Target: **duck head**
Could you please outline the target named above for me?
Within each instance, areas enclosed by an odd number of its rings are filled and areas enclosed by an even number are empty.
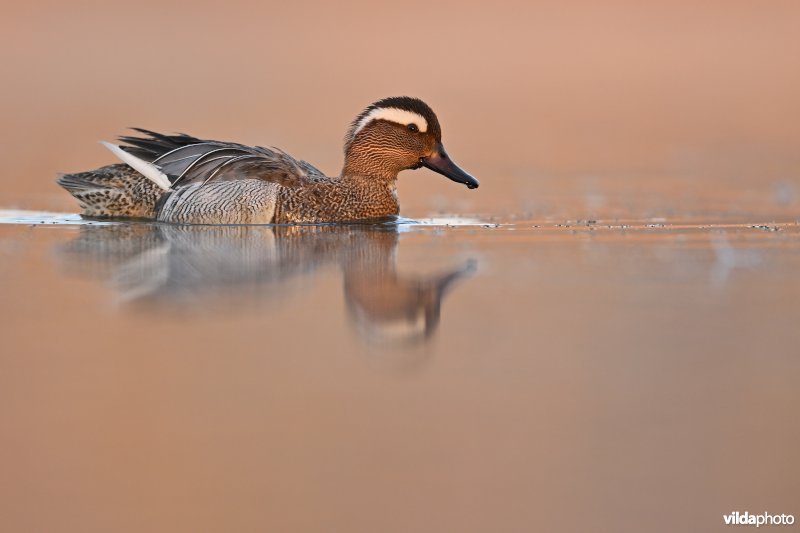
[[[408,97],[390,97],[372,104],[356,117],[345,136],[345,165],[344,174],[388,177],[394,179],[400,171],[426,167],[472,189],[479,187],[479,182],[453,162],[449,157],[442,143],[440,126],[436,116],[430,107],[419,99]]]

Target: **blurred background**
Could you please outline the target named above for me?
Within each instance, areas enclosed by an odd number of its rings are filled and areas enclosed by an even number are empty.
[[[800,1],[746,1],[306,2],[43,1],[3,3],[0,24],[0,158],[0,391],[0,532],[272,531],[467,532],[592,531],[624,532],[728,531],[721,516],[736,511],[800,514],[800,388],[800,283]],[[132,126],[281,148],[333,175],[342,167],[342,136],[355,115],[378,98],[402,94],[420,96],[438,112],[449,155],[482,182],[473,192],[425,169],[400,175],[401,215],[420,218],[455,215],[426,225],[306,228],[187,227],[134,223],[105,226],[56,215],[5,212],[14,208],[76,213],[76,202],[53,183],[57,172],[82,171],[115,161],[96,141],[113,139]]]
[[[576,191],[607,190],[612,205],[621,189],[660,210],[722,195],[731,209],[763,201],[796,202],[800,161],[800,6],[794,1],[611,2],[407,2],[388,4],[369,2],[163,2],[41,2],[6,4],[0,28],[0,62],[3,72],[0,143],[6,173],[0,181],[0,206],[74,210],[74,202],[52,183],[56,172],[84,170],[113,160],[95,141],[114,138],[130,125],[280,147],[334,175],[342,168],[341,140],[347,125],[363,107],[384,96],[406,94],[422,97],[438,112],[451,156],[483,181],[479,194],[457,187],[425,170],[401,175],[400,186],[403,211],[414,215],[432,210],[551,214]],[[654,200],[652,196],[665,194],[674,200]],[[566,197],[547,203],[563,190]]]

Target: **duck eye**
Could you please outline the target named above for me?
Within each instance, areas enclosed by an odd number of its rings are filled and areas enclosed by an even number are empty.
[[[407,125],[407,127],[409,131],[414,132],[418,132],[419,130],[416,124],[412,123]]]

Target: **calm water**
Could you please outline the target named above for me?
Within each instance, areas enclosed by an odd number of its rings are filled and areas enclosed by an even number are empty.
[[[722,516],[734,510],[798,514],[800,374],[800,225],[794,219],[730,218],[567,220],[483,217],[404,220],[399,224],[285,227],[193,227],[150,224],[88,223],[73,215],[6,211],[0,213],[0,310],[3,346],[0,364],[0,425],[3,447],[0,519],[24,531],[723,531]]]
[[[731,532],[722,516],[734,512],[800,514],[800,70],[800,3],[796,0],[439,2],[408,0],[400,4],[356,0],[275,2],[138,0],[133,3],[41,0],[4,3],[0,25],[0,426],[0,533],[330,533]],[[88,170],[114,161],[97,140],[113,140],[130,126],[280,148],[334,176],[342,169],[342,135],[368,103],[401,93],[422,98],[436,111],[449,155],[482,183],[473,192],[425,169],[400,174],[398,189],[405,221],[399,225],[277,228],[85,223],[73,213],[77,203],[53,182],[57,173]]]

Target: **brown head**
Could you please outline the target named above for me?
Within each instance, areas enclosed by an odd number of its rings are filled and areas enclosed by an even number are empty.
[[[437,117],[428,105],[418,99],[409,97],[390,97],[376,102],[365,109],[352,123],[345,137],[345,159],[344,174],[380,177],[394,179],[400,171],[424,166],[472,189],[478,187],[478,181],[456,165],[448,156],[442,144],[440,127]]]

